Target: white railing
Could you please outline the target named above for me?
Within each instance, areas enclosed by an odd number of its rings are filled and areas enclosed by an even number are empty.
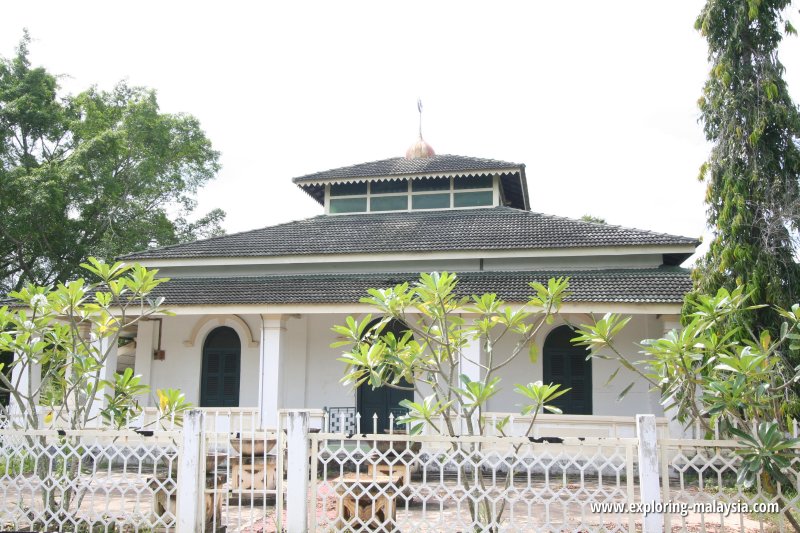
[[[122,530],[127,527],[137,531],[146,528],[175,532],[178,459],[180,451],[180,432],[163,432],[149,437],[130,431],[76,431],[32,430],[20,431],[5,429],[0,431],[0,524],[4,529],[25,530],[66,531]]]
[[[661,471],[662,501],[669,504],[670,512],[665,513],[665,530],[679,532],[696,531],[699,523],[704,530],[725,531],[795,531],[784,513],[791,509],[796,520],[800,521],[800,496],[793,487],[781,487],[779,483],[766,487],[759,478],[753,488],[747,488],[737,481],[737,475],[741,465],[741,456],[737,453],[745,447],[734,440],[710,440],[666,439],[659,442]],[[792,463],[784,472],[796,488],[800,486],[800,446],[795,446]]]
[[[536,422],[532,425],[531,436],[535,438],[553,437],[598,438],[636,438],[636,424],[635,417],[629,416],[568,415],[560,415],[543,413],[537,416]],[[487,421],[487,428],[497,428],[497,423],[507,417],[509,421],[505,429],[506,434],[517,436],[525,435],[531,424],[531,417],[513,413],[488,412],[483,415]],[[656,417],[657,430],[659,438],[669,438],[669,421],[663,417]],[[498,432],[490,430],[489,435],[496,435]]]
[[[204,414],[205,431],[230,432],[228,431],[249,431],[260,427],[260,412],[258,408],[201,408]],[[146,428],[159,427],[166,429],[172,429],[180,426],[180,420],[168,419],[161,419],[158,410],[154,407],[146,407],[140,416],[130,422],[131,424]]]
[[[310,503],[309,531],[393,530],[410,531],[482,531],[585,530],[627,531],[634,526],[634,516],[620,512],[592,513],[589,506],[594,502],[633,504],[634,500],[634,460],[636,439],[566,439],[560,450],[549,444],[533,443],[525,438],[417,436],[394,434],[358,436],[350,440],[336,433],[311,434],[311,493],[314,500]]]
[[[509,531],[739,531],[791,531],[787,511],[800,509],[800,498],[794,490],[758,482],[751,490],[736,482],[743,445],[731,440],[665,439],[655,417],[646,415],[627,421],[615,421],[621,434],[628,423],[637,429],[633,436],[554,435],[545,427],[539,437],[408,435],[391,428],[388,434],[373,434],[375,419],[366,421],[358,432],[332,431],[323,411],[280,411],[278,429],[259,430],[254,411],[218,409],[186,412],[180,427],[142,431],[82,430],[0,430],[0,530],[204,531],[444,531],[486,529]],[[795,486],[800,485],[800,447],[793,448],[794,458],[785,472]],[[575,426],[587,427],[580,418]]]
[[[204,431],[220,433],[230,432],[231,433],[261,430],[260,410],[256,407],[222,408],[215,408],[203,407],[197,409],[204,413]],[[168,419],[159,420],[160,415],[155,407],[145,407],[140,416],[129,423],[134,426],[148,428],[158,427],[166,429],[180,428],[180,420]],[[309,413],[312,428],[320,429],[323,427],[324,411],[320,409],[304,409],[300,411]],[[294,411],[292,409],[279,410],[279,425],[285,422],[287,413]],[[278,428],[273,427],[268,429],[273,431]]]
[[[503,436],[497,429],[499,423],[505,419],[509,420],[503,427],[504,436],[531,436],[535,438],[555,437],[560,438],[568,437],[583,438],[632,438],[636,436],[636,427],[635,418],[631,416],[567,415],[541,414],[537,416],[536,423],[531,426],[531,417],[509,412],[487,412],[482,415],[485,421],[486,436]],[[363,416],[353,407],[335,407],[323,412],[323,430],[352,434],[360,434],[372,432],[378,425],[377,415],[371,416]],[[670,438],[669,420],[664,417],[656,417],[656,424],[659,438]],[[454,427],[463,427],[465,423],[456,416],[451,416]],[[389,414],[389,426],[403,428],[394,422],[396,415]]]

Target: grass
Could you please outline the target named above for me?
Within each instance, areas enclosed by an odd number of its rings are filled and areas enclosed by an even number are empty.
[[[34,473],[35,461],[33,457],[23,453],[21,456],[5,457],[0,457],[0,476],[16,477],[22,475],[30,474]]]

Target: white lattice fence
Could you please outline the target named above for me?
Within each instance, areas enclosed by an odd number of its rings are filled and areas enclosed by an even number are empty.
[[[736,482],[738,472],[741,466],[741,457],[735,452],[743,447],[735,441],[725,440],[662,440],[660,444],[662,495],[664,506],[665,530],[680,532],[698,531],[698,525],[704,531],[795,531],[783,513],[789,508],[800,521],[800,498],[793,488],[781,487],[778,483],[773,487],[766,486],[759,480],[755,486],[749,489]],[[800,447],[796,447],[797,454],[786,474],[796,487],[800,486]]]
[[[398,435],[367,435],[350,437],[334,433],[310,434],[312,459],[311,492],[313,500],[309,510],[309,529],[320,531],[370,530],[375,531],[459,531],[486,530],[521,531],[627,531],[634,526],[634,516],[622,512],[600,513],[591,510],[591,504],[599,502],[629,504],[634,501],[633,471],[636,439],[567,439],[561,443],[535,443],[526,438],[416,436]]]
[[[175,531],[177,475],[180,440],[180,432],[160,432],[156,434],[141,434],[131,431],[68,431],[36,430],[20,431],[4,429],[0,431],[0,502],[0,528],[17,530],[76,531]]]

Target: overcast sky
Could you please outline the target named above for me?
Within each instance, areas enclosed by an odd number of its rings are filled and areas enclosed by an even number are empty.
[[[696,105],[707,71],[705,42],[692,26],[704,1],[580,1],[564,2],[272,2],[83,2],[45,1],[5,3],[0,21],[0,55],[11,56],[25,26],[32,34],[31,60],[54,73],[69,75],[60,82],[65,91],[75,93],[93,84],[108,90],[119,80],[155,88],[163,111],[195,114],[223,160],[218,179],[201,191],[199,212],[221,206],[228,214],[224,229],[234,232],[320,214],[323,209],[290,182],[292,177],[330,168],[402,155],[417,136],[416,99],[424,102],[424,136],[438,153],[477,156],[526,163],[533,211],[575,217],[590,213],[611,223],[697,237],[705,231],[704,187],[695,177],[708,152]],[[798,101],[800,81],[800,41],[791,37],[780,50],[790,88]]]

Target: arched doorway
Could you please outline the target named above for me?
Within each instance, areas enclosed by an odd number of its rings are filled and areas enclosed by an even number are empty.
[[[216,328],[209,333],[203,345],[200,404],[201,407],[239,407],[241,355],[241,342],[236,331],[229,327],[225,326]]]
[[[414,390],[403,390],[387,386],[378,387],[373,389],[368,383],[363,383],[357,390],[357,411],[361,416],[361,424],[362,432],[367,433],[373,432],[374,424],[374,415],[378,414],[377,427],[378,433],[384,433],[389,427],[389,417],[393,414],[395,418],[403,415],[408,411],[398,404],[405,399],[414,400]],[[407,328],[397,321],[393,321],[385,326],[381,334],[392,332],[396,337],[401,337],[405,332]],[[405,387],[413,386],[404,380],[397,385]],[[369,325],[367,329],[371,328],[379,319]]]
[[[559,408],[566,414],[592,414],[592,370],[591,359],[586,359],[590,352],[584,347],[574,345],[571,341],[576,335],[575,330],[565,325],[556,328],[549,333],[545,340],[543,350],[543,382],[559,384],[564,388],[571,388],[571,390],[554,401],[553,405]]]

